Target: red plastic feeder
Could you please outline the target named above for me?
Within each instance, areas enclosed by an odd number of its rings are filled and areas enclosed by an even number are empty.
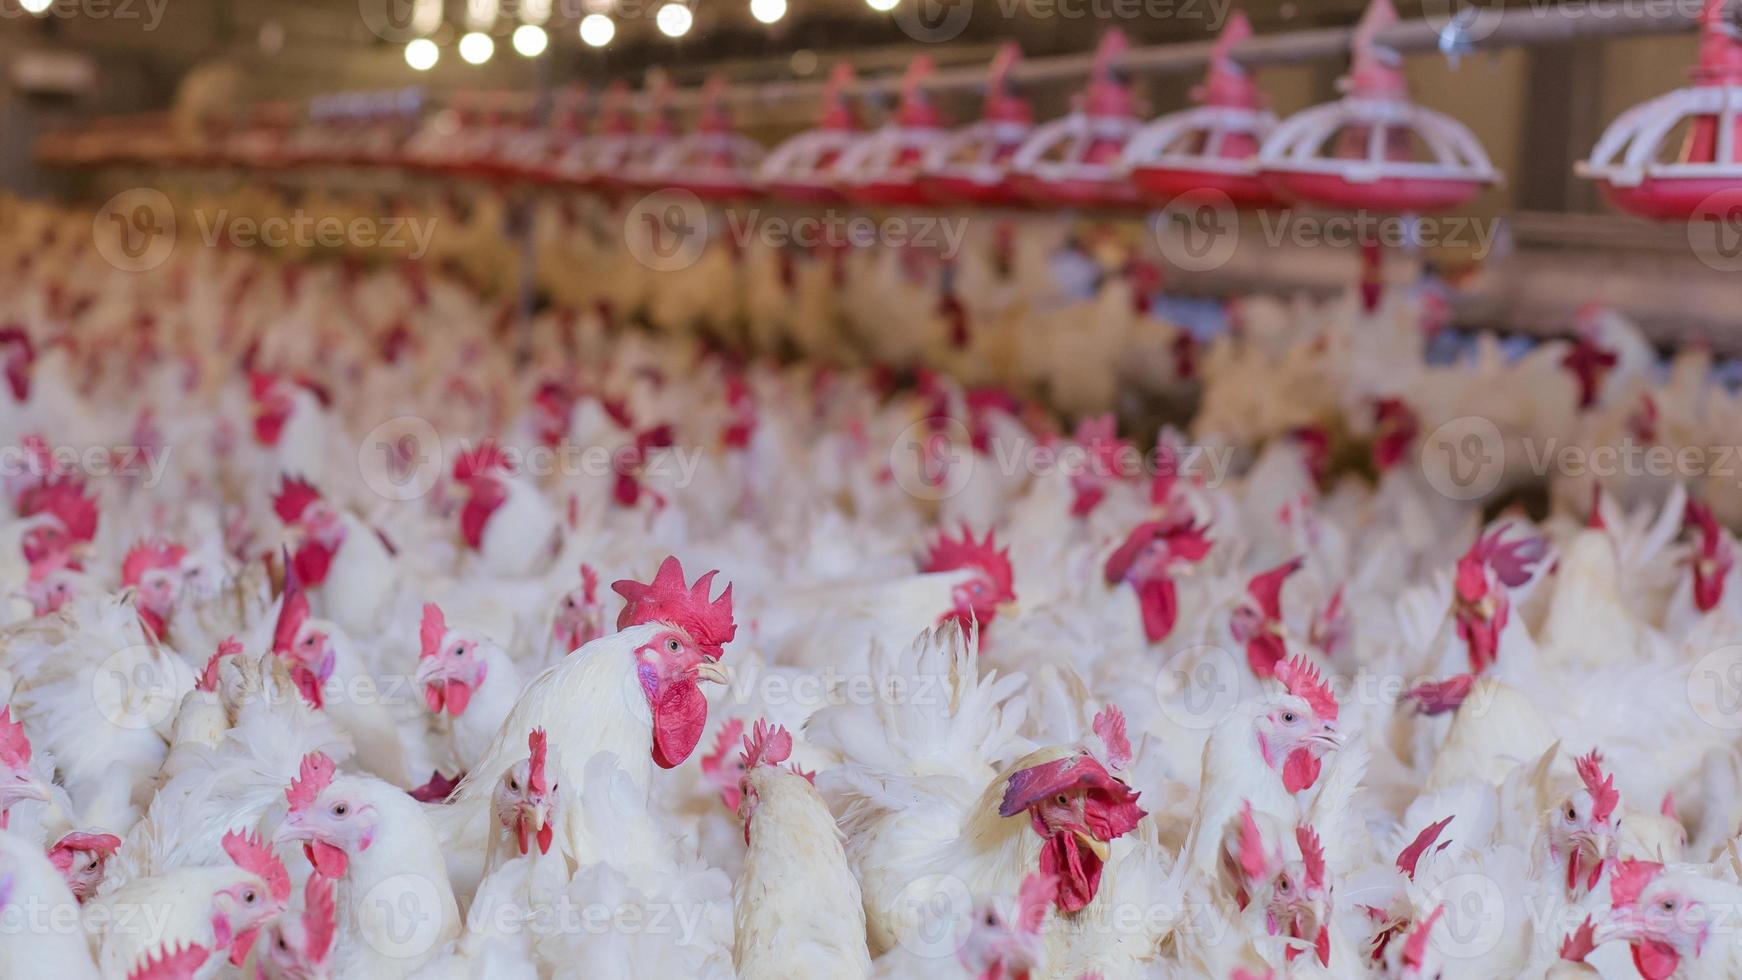
[[[823,95],[824,111],[820,126],[793,136],[769,152],[758,172],[759,182],[774,196],[796,203],[832,203],[842,199],[838,186],[838,164],[842,155],[862,137],[856,115],[846,100],[845,87],[855,79],[851,66],[841,62],[833,68]]]
[[[990,67],[985,107],[980,122],[946,135],[928,148],[921,165],[928,199],[941,203],[958,203],[985,206],[1012,206],[1026,202],[1009,168],[1015,152],[1033,131],[1033,113],[1028,103],[1010,92],[1007,82],[1009,73],[1020,57],[1020,50],[1014,42],[1003,45]]]
[[[1372,0],[1354,34],[1352,72],[1338,86],[1348,94],[1341,100],[1307,109],[1286,119],[1273,130],[1259,151],[1265,179],[1286,196],[1334,207],[1412,213],[1443,210],[1463,205],[1500,179],[1477,139],[1460,122],[1410,102],[1398,54],[1375,43],[1377,33],[1398,21],[1390,0]],[[1417,159],[1416,145],[1423,147],[1428,159]]]
[[[556,182],[574,187],[590,187],[599,171],[599,161],[604,149],[632,135],[634,131],[634,120],[627,110],[630,91],[626,83],[614,80],[600,98],[598,125],[591,134],[572,140],[558,155],[549,170],[549,177]]]
[[[1575,168],[1580,175],[1598,180],[1607,198],[1623,211],[1658,220],[1687,220],[1709,210],[1702,205],[1715,195],[1742,197],[1742,142],[1738,141],[1738,119],[1742,117],[1742,30],[1725,18],[1726,0],[1708,0],[1701,14],[1702,32],[1698,66],[1692,72],[1695,84],[1634,107],[1617,118],[1595,144],[1590,159]],[[1686,133],[1670,154],[1669,138],[1679,129]]]
[[[1134,183],[1155,200],[1165,202],[1192,191],[1213,190],[1224,194],[1238,207],[1269,208],[1283,203],[1260,173],[1258,154],[1262,142],[1276,125],[1276,117],[1264,107],[1264,97],[1247,71],[1230,57],[1231,48],[1253,36],[1245,14],[1236,12],[1216,41],[1205,82],[1192,91],[1196,107],[1163,116],[1140,128],[1125,148],[1124,159]]]
[[[647,184],[686,190],[705,200],[732,200],[754,196],[759,190],[753,175],[764,154],[760,145],[736,131],[724,106],[725,79],[715,74],[709,78],[703,89],[701,110],[696,129],[674,140],[659,151],[649,165]]]
[[[931,58],[922,55],[913,59],[902,80],[900,106],[891,122],[852,144],[841,155],[835,167],[842,194],[849,200],[862,205],[911,206],[924,203],[929,199],[923,187],[922,163],[926,152],[947,136],[941,117],[920,86],[933,70]]]
[[[1123,208],[1141,205],[1142,196],[1123,171],[1121,157],[1126,143],[1138,127],[1131,91],[1113,76],[1113,64],[1128,47],[1122,33],[1115,29],[1106,34],[1096,51],[1089,84],[1074,112],[1037,127],[1011,158],[1022,195],[1036,203],[1055,206],[1101,208]]]
[[[650,183],[650,173],[654,158],[677,138],[677,130],[668,107],[672,87],[669,79],[663,78],[649,93],[648,108],[641,128],[637,131],[607,134],[596,142],[589,162],[592,169],[592,186],[608,193],[643,189]]]

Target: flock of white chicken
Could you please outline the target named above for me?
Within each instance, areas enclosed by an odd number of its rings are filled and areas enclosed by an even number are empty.
[[[1742,521],[1742,494],[1720,451],[1742,410],[1696,349],[1664,368],[1629,324],[1592,310],[1573,339],[1507,358],[1493,337],[1455,364],[1428,364],[1423,303],[1398,287],[1317,303],[1243,299],[1229,331],[1195,348],[1145,313],[1134,264],[1076,303],[1046,301],[1048,233],[973,227],[947,301],[893,249],[805,257],[711,245],[693,265],[656,274],[554,210],[538,218],[547,307],[525,328],[467,286],[464,233],[419,265],[294,261],[248,249],[186,245],[150,273],[119,273],[92,244],[89,213],[7,201],[0,213],[0,479],[0,978],[147,980],[196,977],[1103,978],[1742,976],[1742,594],[1728,522]],[[1121,407],[1129,374],[1202,386],[1192,425],[1133,442],[1105,414],[1062,428],[1033,396],[1081,413]],[[1468,501],[1431,463],[1443,425],[1498,437],[1448,449],[1486,470],[1488,496],[1548,497],[1549,517]],[[1619,446],[1694,448],[1678,468],[1571,466]],[[721,352],[734,346],[807,354],[794,364]]]

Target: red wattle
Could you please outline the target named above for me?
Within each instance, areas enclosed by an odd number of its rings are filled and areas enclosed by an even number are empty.
[[[1062,831],[1051,836],[1042,847],[1039,870],[1044,874],[1057,875],[1060,881],[1055,905],[1063,912],[1074,913],[1087,906],[1095,898],[1102,869],[1101,860],[1081,846],[1073,832]]]
[[[1319,774],[1322,763],[1305,747],[1295,749],[1289,753],[1285,760],[1282,775],[1285,788],[1289,793],[1296,793],[1313,785]]]
[[[700,740],[707,718],[707,702],[694,680],[686,680],[670,684],[652,704],[653,741],[652,752],[654,760],[661,768],[670,769],[680,765],[692,752]]]
[[[1634,965],[1645,980],[1665,980],[1676,972],[1679,966],[1680,955],[1671,947],[1653,940],[1647,940],[1634,944],[1631,948]]]
[[[1178,610],[1176,587],[1170,577],[1163,576],[1138,582],[1136,588],[1146,636],[1149,642],[1160,642],[1170,634],[1177,620]]]
[[[316,871],[324,877],[335,880],[343,877],[348,869],[348,857],[342,849],[323,841],[309,841],[304,844],[305,856]]]

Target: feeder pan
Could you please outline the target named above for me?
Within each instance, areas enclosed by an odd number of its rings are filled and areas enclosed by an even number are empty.
[[[552,177],[559,182],[576,187],[589,187],[599,172],[599,160],[605,147],[627,138],[633,134],[634,124],[627,110],[627,104],[630,93],[626,82],[616,81],[610,84],[601,98],[599,109],[600,122],[593,133],[570,142],[557,158],[551,170]]]
[[[1023,197],[1038,204],[1067,207],[1122,208],[1141,204],[1141,196],[1127,178],[1119,162],[1125,145],[1138,127],[1131,92],[1113,76],[1113,64],[1128,46],[1122,32],[1109,30],[1096,51],[1090,81],[1072,113],[1037,127],[1011,157],[1012,169]]]
[[[722,76],[714,75],[704,85],[700,117],[695,130],[678,138],[662,148],[648,165],[649,184],[686,190],[705,200],[730,200],[754,196],[758,189],[754,180],[755,168],[764,153],[759,145],[736,131],[723,104],[725,82]]]
[[[593,169],[592,186],[608,193],[641,189],[650,185],[650,172],[654,159],[678,137],[668,106],[672,87],[668,77],[662,76],[649,92],[649,105],[640,131],[613,134],[598,141],[590,162]]]
[[[1010,93],[1007,81],[1009,72],[1020,57],[1020,49],[1013,42],[1002,46],[989,69],[988,88],[982,120],[945,136],[928,147],[921,165],[927,186],[927,197],[941,203],[960,203],[987,206],[1012,206],[1025,202],[1008,168],[1012,157],[1033,130],[1033,112],[1027,102]]]
[[[577,131],[575,120],[577,113],[570,103],[572,96],[559,96],[549,124],[541,127],[528,126],[512,136],[503,143],[497,165],[504,177],[541,183],[552,182],[555,157]]]
[[[1253,36],[1246,15],[1237,12],[1217,39],[1205,81],[1192,92],[1196,107],[1163,116],[1140,128],[1127,145],[1123,156],[1133,182],[1153,199],[1164,203],[1187,193],[1211,190],[1225,194],[1236,207],[1268,208],[1283,203],[1259,171],[1258,150],[1276,124],[1276,117],[1264,107],[1264,98],[1249,73],[1230,57],[1231,48]]]
[[[901,82],[901,99],[894,118],[886,125],[857,141],[842,152],[834,169],[839,177],[841,193],[849,200],[860,205],[912,206],[924,203],[929,199],[922,186],[922,163],[926,152],[945,138],[947,134],[935,105],[926,96],[921,85],[934,68],[931,59],[923,54],[912,61]]]
[[[1352,73],[1338,84],[1346,98],[1299,112],[1280,123],[1263,142],[1259,156],[1266,180],[1288,197],[1340,208],[1412,213],[1443,210],[1464,204],[1500,179],[1476,138],[1461,122],[1411,103],[1397,53],[1374,43],[1378,33],[1396,23],[1397,15],[1389,0],[1372,0],[1354,34]],[[1420,144],[1430,159],[1416,159],[1416,144]]]
[[[851,66],[841,62],[833,69],[823,95],[825,110],[820,126],[793,136],[769,152],[758,171],[758,181],[774,196],[797,203],[830,203],[842,199],[837,184],[837,167],[841,157],[854,143],[863,138],[856,116],[847,102],[844,89],[855,78]]]
[[[1590,160],[1576,166],[1578,175],[1598,180],[1606,197],[1620,209],[1638,216],[1660,220],[1684,220],[1698,215],[1707,199],[1726,190],[1742,196],[1742,145],[1738,122],[1742,115],[1742,30],[1725,19],[1726,0],[1708,0],[1701,14],[1702,32],[1698,64],[1692,73],[1695,84],[1631,108],[1616,119],[1594,145]],[[1680,129],[1686,130],[1671,162],[1662,162],[1670,135]]]

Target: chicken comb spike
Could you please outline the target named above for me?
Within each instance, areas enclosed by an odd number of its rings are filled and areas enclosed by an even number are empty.
[[[1419,970],[1424,964],[1426,949],[1430,934],[1434,925],[1445,911],[1445,905],[1437,905],[1434,910],[1411,931],[1404,945],[1404,963]]]
[[[168,569],[177,567],[188,553],[185,547],[159,540],[148,540],[139,541],[127,552],[122,564],[122,580],[124,585],[138,585],[146,573],[155,569]]]
[[[1326,885],[1326,864],[1322,843],[1316,831],[1309,825],[1298,825],[1295,830],[1297,843],[1301,851],[1305,869],[1306,885],[1321,889]]]
[[[315,751],[305,755],[301,761],[298,776],[292,780],[286,790],[286,797],[291,812],[299,812],[309,807],[331,783],[337,767],[332,759],[323,752]]]
[[[231,830],[222,840],[223,850],[237,866],[258,876],[265,882],[274,901],[282,906],[290,897],[291,885],[288,873],[283,864],[257,834]]]
[[[729,583],[717,599],[710,601],[709,594],[716,571],[710,571],[697,578],[693,586],[685,586],[683,567],[675,556],[668,556],[661,564],[652,582],[643,584],[630,579],[617,580],[611,588],[627,601],[616,623],[619,630],[651,622],[661,622],[681,629],[709,655],[718,658],[722,653],[722,647],[734,637],[737,629],[732,619],[732,587]]]
[[[1663,865],[1656,862],[1629,859],[1621,861],[1610,878],[1611,902],[1614,907],[1621,908],[1636,904],[1643,890],[1662,869]]]
[[[456,457],[453,468],[453,477],[456,481],[465,482],[477,477],[489,475],[499,472],[512,472],[512,467],[506,454],[493,438],[486,438],[475,447],[463,451]]]
[[[1336,721],[1339,707],[1334,694],[1314,666],[1301,654],[1277,664],[1275,675],[1284,685],[1289,694],[1299,697],[1306,701],[1318,716],[1320,721]]]
[[[548,792],[547,766],[548,738],[545,728],[539,727],[531,730],[528,735],[529,755],[528,791],[536,793]]]
[[[1595,950],[1594,931],[1594,922],[1588,915],[1581,925],[1565,939],[1559,950],[1559,958],[1567,961],[1582,962]]]
[[[331,951],[336,931],[336,905],[334,895],[334,880],[314,871],[310,876],[305,887],[305,904],[302,916],[306,940],[305,955],[312,963],[323,963]]]
[[[419,631],[420,645],[420,659],[427,659],[439,656],[441,649],[441,641],[447,632],[447,628],[442,610],[435,603],[427,602],[423,605]]]
[[[1613,784],[1613,775],[1605,775],[1601,769],[1602,757],[1594,748],[1590,753],[1575,760],[1575,767],[1582,782],[1593,800],[1593,817],[1598,820],[1607,820],[1614,811],[1619,801],[1619,795]]]
[[[1482,563],[1493,569],[1502,583],[1512,589],[1525,583],[1532,573],[1534,564],[1546,554],[1548,541],[1539,537],[1528,537],[1509,542],[1502,542],[1501,538],[1512,525],[1506,524],[1482,537],[1472,549]]]
[[[1710,507],[1695,499],[1689,497],[1684,512],[1684,527],[1693,527],[1697,529],[1701,539],[1700,544],[1702,553],[1709,556],[1716,551],[1721,538],[1719,525]]]
[[[949,571],[970,567],[976,568],[991,579],[995,588],[1000,595],[1007,597],[1013,596],[1013,575],[1008,549],[997,550],[993,530],[988,530],[984,539],[976,541],[970,528],[964,523],[960,529],[961,537],[957,539],[941,533],[928,551],[922,570],[927,573]]]
[[[1265,875],[1269,862],[1264,850],[1264,845],[1261,832],[1254,818],[1251,803],[1247,800],[1243,804],[1240,814],[1241,825],[1238,841],[1238,861],[1243,872],[1249,880],[1257,880]]]
[[[1275,620],[1281,618],[1280,595],[1285,580],[1301,568],[1305,560],[1304,556],[1296,556],[1276,567],[1254,576],[1249,582],[1247,588],[1249,594],[1258,604],[1267,619]]]
[[[18,502],[18,514],[27,517],[46,513],[58,521],[69,537],[79,541],[90,541],[95,534],[99,516],[95,499],[87,496],[84,481],[72,476],[55,476],[20,495]]]
[[[717,733],[712,753],[702,758],[701,765],[704,772],[710,775],[722,771],[726,759],[731,750],[738,747],[743,736],[743,721],[735,718],[724,721]]]
[[[1126,719],[1121,709],[1113,704],[1107,704],[1092,720],[1092,730],[1100,737],[1108,752],[1108,764],[1111,769],[1122,770],[1130,763],[1133,754],[1128,736]]]
[[[198,689],[209,693],[216,692],[220,677],[220,666],[223,658],[240,654],[243,648],[239,640],[233,635],[223,640],[204,666],[196,685]]]
[[[744,750],[741,757],[746,774],[758,765],[777,765],[786,761],[790,756],[793,746],[792,736],[783,726],[771,725],[765,720],[759,719],[755,722],[752,734],[744,738]]]
[[[306,594],[289,579],[292,566],[286,563],[287,581],[279,616],[274,628],[273,649],[274,653],[286,653],[292,648],[301,629],[310,616],[309,603]]]
[[[211,954],[204,946],[193,944],[177,948],[161,948],[154,954],[148,954],[134,966],[127,975],[127,980],[192,980]]]
[[[597,588],[599,581],[599,574],[590,564],[582,563],[580,570],[584,600],[589,603],[594,603],[598,601]]]
[[[21,721],[13,720],[10,707],[0,707],[0,764],[13,771],[23,771],[30,763],[32,756],[32,746],[25,732]]]
[[[120,838],[111,834],[74,831],[64,835],[50,848],[47,856],[50,862],[64,874],[71,866],[74,854],[80,852],[93,853],[105,858],[118,850],[122,842]]]
[[[294,525],[300,522],[307,508],[312,504],[322,500],[322,496],[312,483],[303,478],[282,475],[280,491],[273,497],[273,507],[281,522],[287,525]]]
[[[1019,888],[1016,905],[1016,923],[1019,930],[1031,934],[1038,934],[1044,922],[1047,908],[1053,904],[1057,896],[1059,877],[1052,874],[1032,873],[1025,877]]]
[[[1452,821],[1456,815],[1451,815],[1424,828],[1411,843],[1402,849],[1396,859],[1396,867],[1413,881],[1420,859],[1437,840],[1439,836]],[[1450,840],[1434,848],[1435,853],[1450,845]]]

